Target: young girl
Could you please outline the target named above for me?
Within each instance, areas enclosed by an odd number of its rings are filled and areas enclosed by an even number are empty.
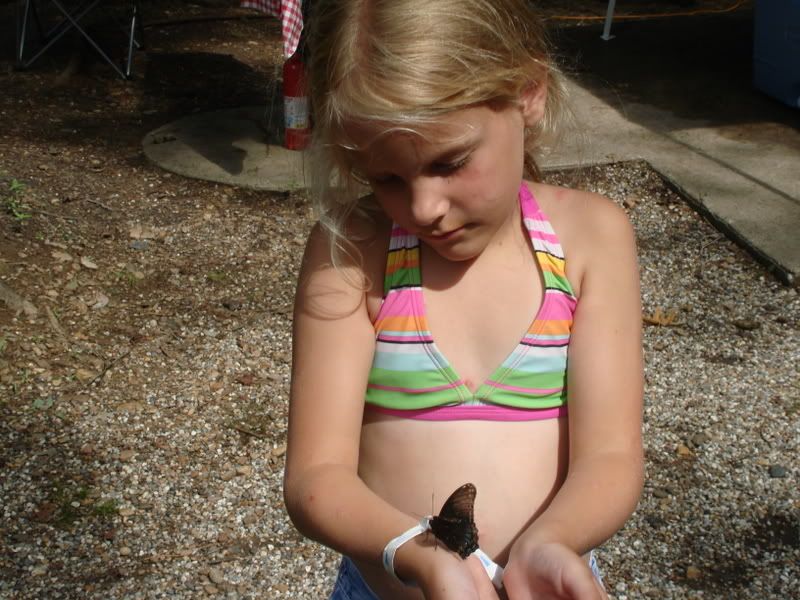
[[[633,231],[622,211],[598,195],[542,184],[534,157],[554,123],[560,98],[558,76],[549,60],[541,29],[527,0],[317,0],[312,8],[309,69],[320,185],[316,194],[321,216],[308,241],[297,293],[294,327],[294,358],[285,493],[288,512],[301,533],[343,553],[333,599],[605,598],[589,553],[619,529],[636,505],[642,484],[640,303]],[[474,515],[482,554],[505,568],[496,589],[476,555],[463,559],[438,541],[419,519],[439,512],[448,495],[467,482],[475,485]]]

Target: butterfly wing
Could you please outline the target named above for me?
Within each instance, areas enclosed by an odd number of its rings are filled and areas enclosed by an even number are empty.
[[[451,550],[459,554],[462,558],[466,558],[478,548],[478,532],[474,520],[474,503],[476,495],[476,489],[473,484],[467,483],[457,489],[445,502],[438,516],[432,517],[430,523],[431,529],[436,537]]]
[[[476,487],[471,483],[466,483],[454,491],[444,503],[438,516],[448,518],[469,518],[471,521],[474,517],[474,504],[476,496]]]

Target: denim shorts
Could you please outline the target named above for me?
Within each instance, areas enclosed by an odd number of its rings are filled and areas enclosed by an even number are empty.
[[[349,557],[343,556],[334,588],[328,600],[380,600],[368,586],[355,565]]]
[[[355,565],[352,560],[345,556],[342,559],[334,589],[328,600],[380,600],[368,586]],[[594,551],[591,551],[589,561],[589,566],[593,574],[602,585],[602,578],[597,563]]]

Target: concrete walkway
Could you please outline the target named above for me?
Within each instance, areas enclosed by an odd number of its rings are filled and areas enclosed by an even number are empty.
[[[546,167],[577,166],[602,162],[644,159],[676,187],[696,208],[727,234],[745,246],[786,283],[796,282],[800,267],[800,111],[773,100],[752,87],[752,15],[747,12],[724,16],[624,23],[615,27],[616,38],[607,43],[599,39],[600,27],[566,29],[558,33],[557,46],[564,51],[568,69],[573,71],[567,83],[576,122],[571,142],[546,159]]]
[[[674,121],[670,115],[644,105],[627,105],[622,109],[610,106],[572,80],[569,86],[581,135],[577,139],[586,141],[564,145],[544,161],[544,168],[580,167],[591,164],[643,159],[662,175],[699,211],[728,235],[744,246],[786,283],[792,283],[800,271],[800,152],[788,152],[777,143],[769,145],[746,139],[733,140],[714,127],[663,128]],[[631,111],[636,111],[651,128],[627,118]]]
[[[600,26],[556,30],[555,41],[567,65],[570,102],[575,114],[576,131],[565,138],[580,141],[563,145],[545,161],[544,168],[568,167],[644,158],[712,222],[747,248],[785,283],[796,284],[800,268],[800,110],[787,107],[753,89],[751,82],[752,58],[752,15],[745,11],[729,15],[614,24],[615,40],[600,41]],[[269,120],[263,108],[253,107],[190,116],[148,134],[143,143],[147,156],[165,169],[188,176],[259,189],[284,190],[305,186],[302,154],[281,149],[275,127],[283,121],[280,107]]]

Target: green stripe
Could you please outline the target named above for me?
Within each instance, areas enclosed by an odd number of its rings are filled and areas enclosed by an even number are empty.
[[[387,278],[390,288],[405,286],[420,286],[421,284],[419,269],[413,268],[401,268]]]
[[[445,385],[450,382],[441,371],[434,369],[419,371],[407,371],[391,370],[373,367],[370,372],[368,382],[387,386],[420,389],[436,387]],[[458,379],[449,367],[445,372],[452,377],[452,380]]]
[[[502,384],[524,388],[538,388],[545,389],[560,388],[564,386],[566,382],[566,375],[565,371],[560,371],[541,373],[533,373],[515,369],[511,370],[502,368],[492,375],[492,380],[497,381]]]
[[[535,409],[552,408],[561,406],[567,404],[565,391],[541,397],[531,397],[521,396],[519,392],[514,392],[496,388],[491,388],[487,386],[483,386],[479,392],[478,396],[482,399],[487,399],[494,403],[518,408]],[[488,392],[484,392],[485,389],[491,390]]]
[[[557,275],[549,271],[543,271],[545,286],[548,288],[554,288],[559,289],[572,295],[573,291],[571,285],[566,277]]]
[[[367,390],[366,399],[367,403],[387,408],[407,410],[426,408],[448,404],[456,404],[461,402],[461,397],[457,389],[449,389],[436,392],[432,392],[420,394],[411,394],[394,391],[379,390],[371,388]]]

